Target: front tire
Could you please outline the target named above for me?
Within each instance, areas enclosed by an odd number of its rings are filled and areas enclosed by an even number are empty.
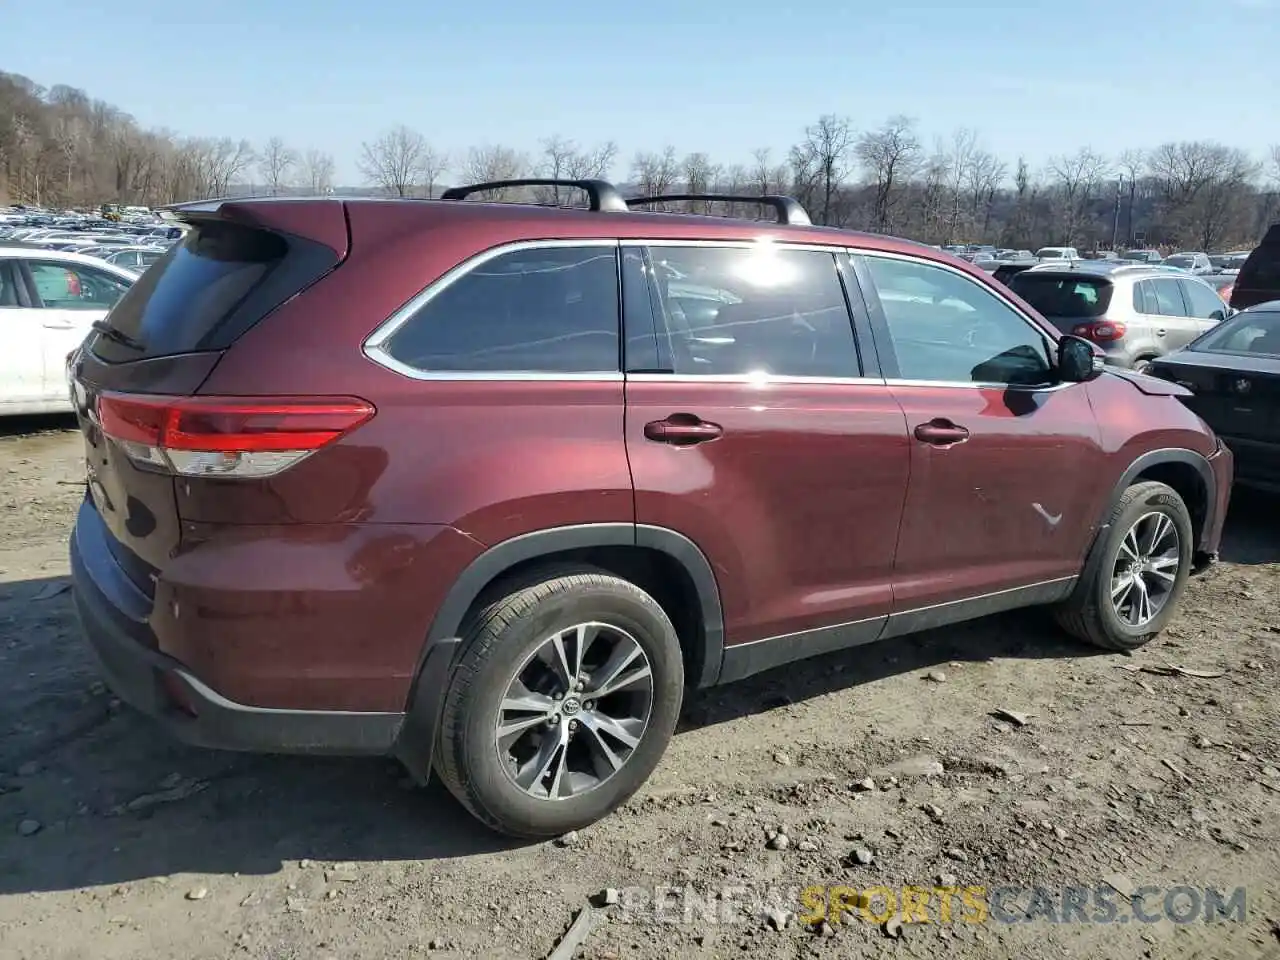
[[[1054,611],[1059,624],[1074,636],[1103,649],[1125,651],[1141,647],[1165,627],[1183,593],[1192,564],[1194,534],[1190,514],[1180,495],[1164,483],[1142,482],[1127,488],[1107,519],[1109,525],[1095,562],[1085,571],[1072,596]]]
[[[515,591],[484,610],[471,627],[445,697],[435,769],[448,789],[473,815],[500,833],[527,838],[553,837],[600,820],[625,803],[653,772],[674,732],[684,689],[683,655],[673,625],[659,604],[635,584],[601,572],[560,575]]]

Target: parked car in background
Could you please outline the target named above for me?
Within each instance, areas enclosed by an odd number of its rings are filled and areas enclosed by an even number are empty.
[[[5,334],[0,356],[0,415],[71,411],[71,403],[64,371],[67,357],[131,286],[136,276],[120,268],[83,256],[44,249],[0,245],[0,328]]]
[[[138,273],[150,266],[166,254],[167,249],[147,246],[124,247],[108,254],[103,258],[108,262],[131,271]]]
[[[1228,271],[1220,271],[1213,274],[1203,276],[1200,278],[1210,285],[1226,303],[1230,304],[1230,299],[1238,271],[1232,270]]]
[[[1199,252],[1181,252],[1169,256],[1162,261],[1165,266],[1176,267],[1187,271],[1195,275],[1211,274],[1216,271],[1207,254]]]
[[[432,773],[483,823],[505,833],[546,838],[588,825],[625,803],[656,767],[675,729],[684,694],[829,651],[1031,604],[1050,604],[1067,631],[1104,649],[1134,650],[1159,633],[1177,608],[1189,575],[1213,561],[1229,499],[1232,455],[1180,401],[1181,387],[1104,368],[1094,344],[1059,333],[979,269],[916,243],[814,226],[795,200],[770,199],[779,222],[635,212],[660,198],[624,198],[612,185],[582,181],[594,210],[462,201],[495,184],[451,189],[440,200],[216,200],[180,208],[193,229],[180,246],[144,274],[77,353],[71,375],[90,473],[70,544],[75,604],[114,691],[189,742],[247,750],[395,754],[419,782]]]
[[[1271,226],[1260,244],[1251,252],[1240,270],[1233,287],[1230,303],[1233,308],[1240,310],[1265,302],[1280,299],[1280,222]]]
[[[1043,247],[1035,252],[1036,259],[1042,261],[1057,261],[1061,260],[1072,261],[1083,259],[1077,249],[1073,247]]]
[[[1229,314],[1229,307],[1208,284],[1198,278],[1159,267],[1095,261],[1059,268],[1043,265],[1013,277],[1008,286],[1061,331],[1089,339],[1103,349],[1107,364],[1143,370],[1151,360],[1186,345]]]
[[[1249,307],[1182,349],[1152,362],[1147,372],[1185,387],[1193,395],[1183,401],[1218,433],[1235,454],[1237,482],[1280,493],[1280,300]]]
[[[1157,250],[1144,250],[1130,250],[1123,253],[1120,258],[1127,261],[1145,264],[1158,264],[1162,262],[1164,258]]]

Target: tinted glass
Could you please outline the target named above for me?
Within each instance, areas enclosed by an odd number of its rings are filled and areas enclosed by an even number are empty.
[[[590,373],[619,371],[619,316],[616,248],[603,246],[536,248],[505,253],[472,269],[434,295],[389,341],[385,349],[391,356],[414,369],[431,372],[489,372]]]
[[[1008,304],[976,282],[943,268],[912,262],[870,257],[866,258],[885,317],[900,377],[913,380],[1033,385],[1052,380],[1047,338]],[[1034,274],[1021,274],[1016,281]]]
[[[48,309],[110,310],[130,288],[128,283],[104,272],[80,265],[33,261],[26,261],[43,306]]]
[[[680,375],[740,375],[758,373],[796,377],[855,377],[861,375],[852,327],[834,257],[829,253],[766,248],[656,247],[649,250],[657,291],[657,304],[672,369]]]
[[[146,348],[129,354],[128,359],[196,350],[205,336],[218,326],[285,257],[289,249],[283,238],[271,233],[222,222],[210,222],[190,231],[185,241],[173,248],[136,282],[109,317],[111,326]],[[111,341],[99,341],[94,347],[95,353],[109,347]]]
[[[1013,278],[1009,284],[1010,288],[1046,317],[1059,317],[1075,319],[1088,319],[1102,316],[1110,305],[1113,287],[1109,281],[1059,276],[1034,272],[1024,272]]]
[[[1148,304],[1148,312],[1152,312],[1153,307],[1155,315],[1177,317],[1186,316],[1186,310],[1180,289],[1180,283],[1174,279],[1155,279],[1147,282]],[[1153,306],[1151,297],[1155,301]]]
[[[1223,320],[1226,315],[1226,309],[1220,298],[1214,291],[1204,284],[1192,281],[1182,281],[1181,285],[1188,304],[1188,312],[1191,317],[1202,319],[1210,319]]]
[[[1194,343],[1190,349],[1205,352],[1255,354],[1280,356],[1280,312],[1247,312],[1239,314],[1215,328]]]

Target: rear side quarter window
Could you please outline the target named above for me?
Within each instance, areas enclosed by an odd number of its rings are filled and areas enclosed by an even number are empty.
[[[620,370],[617,246],[610,245],[538,246],[510,250],[482,260],[426,292],[405,317],[392,321],[392,333],[372,338],[368,349],[375,358],[385,358],[398,371],[420,378],[518,374],[582,375],[616,373]]]

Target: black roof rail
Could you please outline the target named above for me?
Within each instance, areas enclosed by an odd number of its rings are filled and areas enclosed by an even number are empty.
[[[441,200],[461,200],[472,194],[514,187],[545,186],[571,187],[580,189],[589,196],[589,210],[607,212],[627,212],[629,208],[621,194],[614,185],[605,180],[591,179],[519,178],[459,186],[445,190],[441,195]]]
[[[648,205],[665,202],[702,201],[733,203],[753,203],[773,208],[777,213],[778,224],[801,225],[811,225],[812,221],[802,205],[795,198],[774,195],[754,196],[723,194],[675,194],[629,198],[625,201],[628,207]]]

